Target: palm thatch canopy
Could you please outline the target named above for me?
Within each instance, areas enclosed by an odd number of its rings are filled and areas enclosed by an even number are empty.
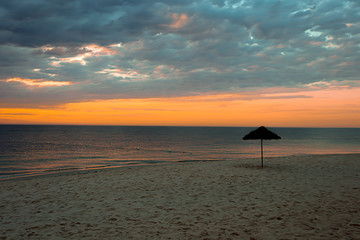
[[[250,133],[243,137],[243,140],[253,140],[260,139],[261,141],[261,167],[263,167],[263,140],[280,139],[282,138],[269,130],[263,126],[262,126],[255,130],[250,132]]]
[[[250,133],[243,137],[243,140],[250,140],[261,139],[266,140],[277,139],[281,139],[281,137],[274,133],[269,130],[263,126],[262,126],[255,130],[250,132]]]

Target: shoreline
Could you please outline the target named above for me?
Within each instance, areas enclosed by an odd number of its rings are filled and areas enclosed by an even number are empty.
[[[126,169],[130,169],[142,167],[158,166],[165,165],[169,165],[181,163],[188,163],[222,161],[237,161],[241,162],[248,161],[253,161],[256,166],[256,160],[260,158],[255,157],[253,158],[226,159],[212,160],[189,160],[171,161],[162,163],[162,162],[148,164],[144,163],[117,166],[95,167],[91,168],[68,170],[57,170],[45,171],[31,174],[15,175],[17,174],[11,175],[6,175],[0,176],[0,182],[7,181],[14,181],[30,179],[35,178],[43,178],[57,176],[66,176],[71,175],[91,173],[95,172],[112,170],[125,168]],[[297,154],[281,156],[269,157],[264,157],[264,161],[271,159],[285,158],[313,156],[314,157],[318,156],[345,155],[360,155],[360,151],[359,153],[333,153],[329,154],[325,153],[321,154]]]
[[[0,205],[0,239],[60,239],[96,239],[100,237],[110,239],[279,239],[356,239],[360,234],[360,154],[322,154],[265,158],[264,168],[260,168],[260,159],[182,162],[142,167],[125,167],[97,170],[91,172],[40,176],[22,179],[0,181],[2,203]]]

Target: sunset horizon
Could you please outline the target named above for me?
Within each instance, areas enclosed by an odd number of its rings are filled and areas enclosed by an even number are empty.
[[[310,92],[295,93],[280,94],[272,93],[256,96],[260,99],[245,99],[254,96],[234,94],[218,94],[190,97],[121,99],[99,100],[88,102],[78,102],[49,107],[43,106],[35,108],[0,108],[0,124],[75,125],[144,126],[194,126],[235,127],[258,126],[263,125],[277,127],[313,127],[360,128],[360,117],[355,102],[359,99],[358,89],[351,89],[319,90]],[[343,102],[337,101],[342,94]]]

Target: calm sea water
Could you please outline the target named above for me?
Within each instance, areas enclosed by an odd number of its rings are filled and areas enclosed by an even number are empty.
[[[17,177],[56,173],[65,171],[86,170],[101,168],[131,166],[135,166],[183,161],[243,159],[244,158],[259,157],[260,141],[245,141],[241,138],[255,128],[210,127],[133,127],[111,126],[43,126],[13,125],[0,125],[0,180]],[[360,153],[360,129],[318,128],[268,128],[282,137],[281,140],[264,141],[264,153],[266,157],[306,154],[341,153]]]

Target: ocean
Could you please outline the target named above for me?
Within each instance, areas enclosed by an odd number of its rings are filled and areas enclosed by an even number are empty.
[[[242,137],[256,128],[236,127],[153,127],[131,126],[63,126],[41,125],[0,125],[0,180],[30,176],[51,174],[72,171],[84,171],[107,168],[151,165],[156,164],[169,164],[177,162],[212,160],[234,160],[248,158],[257,158],[260,154],[260,141],[256,140],[243,141]],[[360,153],[360,128],[268,128],[280,136],[282,140],[274,140],[264,141],[264,157],[268,157],[309,154]]]

